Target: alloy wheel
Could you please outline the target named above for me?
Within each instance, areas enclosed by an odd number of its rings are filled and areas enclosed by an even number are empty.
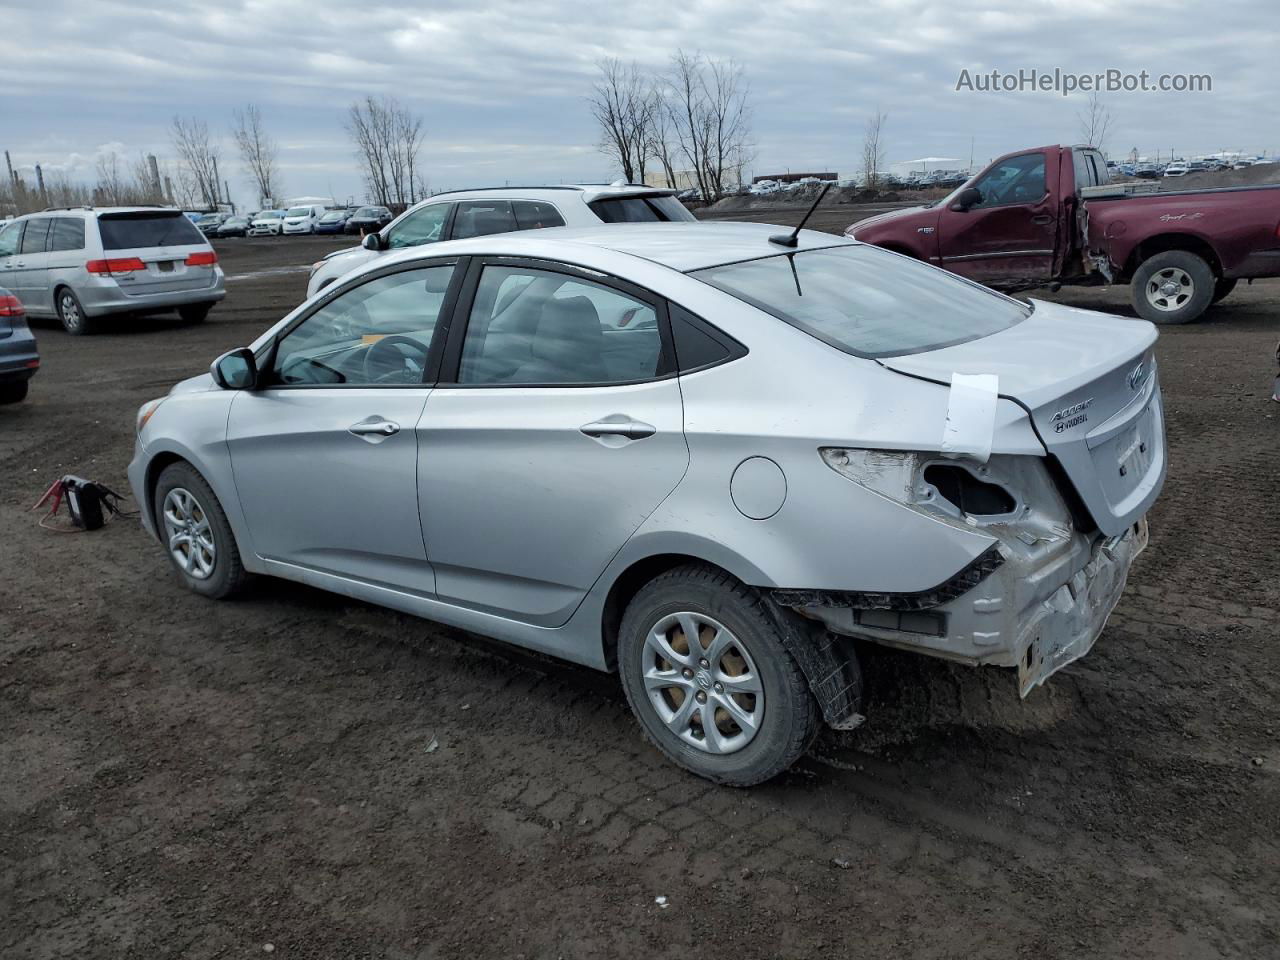
[[[78,303],[73,295],[69,292],[64,290],[59,299],[59,314],[64,327],[70,331],[78,330],[82,324],[82,318]]]
[[[730,754],[745,748],[758,734],[764,718],[765,698],[762,681],[749,651],[731,631],[715,619],[700,613],[681,612],[661,617],[645,638],[642,666],[644,688],[658,717],[679,739],[709,754]]]
[[[1156,271],[1146,283],[1146,297],[1151,306],[1162,312],[1174,312],[1185,306],[1195,293],[1194,282],[1186,270],[1178,267],[1169,267]]]
[[[208,515],[193,495],[185,488],[175,487],[166,494],[163,505],[163,517],[169,552],[174,561],[183,572],[194,579],[205,580],[213,573],[216,561],[216,546]]]

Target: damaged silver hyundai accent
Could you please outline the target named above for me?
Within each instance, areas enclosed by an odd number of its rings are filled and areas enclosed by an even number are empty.
[[[256,340],[142,409],[130,478],[147,526],[162,542],[184,584],[210,597],[230,596],[250,572],[291,578],[617,673],[646,736],[674,762],[717,782],[747,786],[779,773],[801,756],[822,722],[849,729],[863,720],[855,640],[882,643],[966,663],[1014,669],[1022,696],[1092,647],[1120,596],[1133,558],[1147,545],[1145,518],[1166,476],[1164,433],[1152,324],[1038,302],[1021,303],[935,268],[860,243],[802,230],[791,247],[761,224],[648,224],[499,235],[406,250],[344,277]]]

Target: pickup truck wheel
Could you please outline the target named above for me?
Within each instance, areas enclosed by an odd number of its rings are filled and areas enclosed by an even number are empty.
[[[626,608],[618,636],[618,667],[624,692],[647,738],[674,763],[715,783],[746,787],[766,780],[789,768],[806,750],[818,732],[819,712],[804,675],[781,641],[758,593],[725,573],[699,564],[676,568],[657,577],[640,590]]]
[[[1175,250],[1158,254],[1144,261],[1135,272],[1131,284],[1131,297],[1134,308],[1142,318],[1158,324],[1182,324],[1197,319],[1210,305],[1213,299],[1216,283],[1213,271],[1203,258],[1187,251]]]
[[[1234,279],[1222,279],[1218,280],[1215,286],[1213,298],[1211,302],[1215,304],[1227,297],[1235,288],[1238,281]]]

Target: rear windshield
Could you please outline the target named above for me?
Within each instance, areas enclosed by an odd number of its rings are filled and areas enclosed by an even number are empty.
[[[588,204],[593,211],[604,223],[672,221],[692,221],[696,219],[680,201],[672,196],[626,196],[599,199]]]
[[[112,250],[181,245],[204,245],[205,239],[188,217],[180,212],[157,211],[136,213],[104,214],[99,217],[99,226],[104,250]]]
[[[895,356],[932,350],[985,337],[1014,326],[1029,315],[1029,307],[941,270],[870,246],[850,245],[779,255],[704,269],[689,274],[782,320],[847,353],[865,357]]]

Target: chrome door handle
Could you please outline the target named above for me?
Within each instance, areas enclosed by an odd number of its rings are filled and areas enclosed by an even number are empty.
[[[633,440],[643,439],[654,435],[657,431],[653,425],[626,417],[617,416],[589,423],[580,427],[580,432],[589,437],[598,438],[611,435],[620,436]]]
[[[348,427],[348,432],[354,435],[362,437],[389,437],[399,432],[400,428],[399,424],[376,416],[372,416]]]

